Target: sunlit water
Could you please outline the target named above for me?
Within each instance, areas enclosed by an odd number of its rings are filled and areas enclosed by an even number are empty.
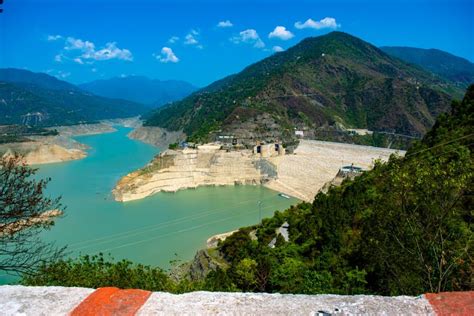
[[[75,161],[40,166],[38,177],[52,177],[47,192],[52,196],[62,196],[62,202],[67,208],[64,217],[57,219],[54,227],[42,235],[46,241],[53,241],[59,246],[67,245],[71,255],[106,253],[117,259],[126,258],[136,262],[169,268],[172,260],[190,260],[198,249],[205,247],[206,239],[213,235],[233,230],[239,227],[255,224],[259,221],[259,211],[258,202],[262,201],[262,217],[269,217],[277,210],[283,210],[298,200],[281,198],[277,192],[258,186],[203,187],[196,189],[178,191],[177,193],[160,193],[141,200],[123,203],[114,201],[111,191],[118,180],[123,176],[147,163],[159,151],[153,147],[126,137],[130,129],[117,126],[118,131],[114,133],[77,137],[77,140],[91,147],[87,158]],[[0,283],[10,282],[11,278],[4,275],[0,277]]]

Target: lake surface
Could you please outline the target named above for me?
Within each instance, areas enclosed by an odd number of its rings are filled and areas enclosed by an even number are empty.
[[[47,193],[54,197],[61,195],[63,204],[67,207],[64,217],[57,219],[54,227],[42,235],[46,241],[55,241],[58,246],[67,245],[71,255],[105,253],[116,259],[126,258],[140,263],[169,268],[172,260],[191,260],[198,249],[204,248],[206,241],[210,236],[260,222],[258,202],[262,200],[262,217],[269,217],[277,210],[283,210],[296,203],[297,199],[286,199],[279,196],[277,192],[258,186],[203,187],[196,189],[178,191],[177,193],[160,193],[141,200],[123,203],[114,201],[111,191],[118,180],[128,173],[145,165],[159,150],[146,144],[127,138],[127,134],[131,129],[117,126],[118,131],[114,133],[76,137],[77,140],[91,147],[87,158],[80,160],[39,166],[38,177],[51,177]],[[0,276],[0,284],[10,278],[6,276]]]

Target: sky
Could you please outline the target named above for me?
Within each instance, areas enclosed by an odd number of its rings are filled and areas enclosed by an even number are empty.
[[[306,37],[322,35],[335,30],[346,32],[378,46],[408,46],[424,48],[437,48],[474,61],[474,0],[392,0],[364,1],[334,0],[330,1],[304,0],[283,1],[190,0],[95,0],[4,0],[0,17],[0,68],[11,67],[46,73],[76,84],[95,80],[121,76],[140,75],[163,80],[171,79],[184,80],[201,87],[236,72],[253,63],[296,44]]]

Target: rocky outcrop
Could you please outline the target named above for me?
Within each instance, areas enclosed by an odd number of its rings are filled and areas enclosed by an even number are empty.
[[[190,264],[187,276],[193,281],[200,280],[204,280],[209,273],[209,272],[217,270],[217,268],[223,269],[227,267],[227,264],[217,251],[213,250],[203,249],[205,250],[199,250]]]
[[[161,148],[168,148],[169,144],[177,143],[186,139],[186,135],[180,131],[168,131],[164,129],[157,127],[153,127],[143,126],[135,129],[127,135],[129,138],[138,140],[151,145]]]
[[[32,142],[12,143],[0,145],[0,155],[5,156],[10,156],[15,154],[13,153],[18,153],[24,156],[24,163],[31,165],[53,163],[61,162],[80,159],[86,157],[85,148],[69,148],[47,141],[36,141]]]
[[[183,189],[207,185],[214,185],[259,184],[267,180],[267,175],[261,172],[256,165],[257,158],[249,150],[233,151],[221,150],[219,145],[202,145],[196,149],[168,150],[158,156],[147,166],[124,177],[120,180],[113,191],[116,200],[124,202],[143,198],[159,192],[173,192]]]

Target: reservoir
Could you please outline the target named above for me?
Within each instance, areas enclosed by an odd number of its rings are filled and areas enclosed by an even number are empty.
[[[101,252],[116,259],[128,259],[134,262],[161,267],[166,269],[170,267],[170,261],[178,260],[185,261],[192,259],[196,251],[205,247],[206,241],[210,236],[258,223],[260,215],[259,206],[260,200],[262,217],[269,217],[277,210],[283,210],[299,201],[293,198],[287,199],[282,197],[276,192],[260,186],[240,186],[206,187],[169,193],[159,193],[145,199],[123,203],[114,201],[111,191],[118,180],[125,175],[143,166],[159,152],[158,148],[127,138],[130,128],[117,127],[117,132],[104,134],[76,137],[76,140],[89,146],[88,157],[81,160],[39,166],[38,177],[42,178],[51,177],[47,193],[53,197],[62,196],[62,204],[66,206],[65,216],[56,219],[53,227],[41,235],[45,241],[53,241],[59,246],[68,246],[67,250],[72,257],[82,254],[97,254]],[[7,276],[0,276],[0,283],[12,280]]]

